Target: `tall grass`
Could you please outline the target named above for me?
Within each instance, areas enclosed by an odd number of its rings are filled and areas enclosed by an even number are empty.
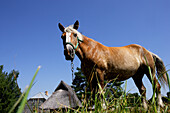
[[[140,96],[137,100],[132,103],[134,105],[129,105],[128,101],[126,101],[130,98],[127,94],[126,91],[118,98],[108,97],[113,100],[109,101],[109,100],[106,95],[107,95],[106,92],[108,92],[108,89],[104,88],[103,91],[98,91],[95,96],[95,99],[93,100],[92,98],[88,101],[84,98],[82,101],[82,107],[77,109],[71,109],[69,110],[73,112],[84,113],[96,113],[100,112],[105,113],[129,113],[133,112],[138,113],[155,113],[159,112],[168,113],[169,107],[167,106],[164,107],[166,108],[158,108],[160,107],[156,104],[156,100],[153,100],[153,105],[152,103],[148,105],[148,109],[147,110],[143,108],[142,101],[141,102],[142,98]],[[94,101],[94,106],[90,107],[89,106],[92,100],[93,102]],[[125,84],[125,90],[127,86],[127,80]],[[100,86],[100,84],[98,84],[99,86],[99,90],[102,90]]]
[[[14,105],[9,112],[9,113],[13,112],[13,111],[17,105],[21,102],[20,106],[17,112],[18,113],[22,113],[24,109],[25,105],[27,101],[28,95],[33,85],[33,83],[35,79],[35,77],[36,77],[38,72],[40,68],[40,66],[39,66],[36,71],[31,81],[29,86],[27,87],[26,91],[22,93],[22,94],[18,100]],[[30,108],[30,110],[31,110],[31,109]]]
[[[170,112],[169,106],[166,105],[165,108],[159,108],[156,103],[156,99],[152,99],[152,103],[148,105],[148,110],[145,110],[142,105],[141,97],[140,97],[136,99],[132,97],[129,97],[130,96],[125,93],[129,91],[126,91],[127,86],[127,82],[126,80],[124,88],[125,90],[118,98],[114,98],[113,95],[109,97],[107,96],[112,85],[111,84],[110,88],[106,88],[106,84],[104,89],[103,90],[98,82],[98,84],[99,90],[95,93],[95,97],[94,101],[91,95],[91,98],[87,100],[87,96],[86,91],[82,96],[82,107],[74,108],[65,108],[65,110],[61,109],[54,110],[53,112],[60,113],[68,113],[72,112],[77,113],[95,113],[99,112],[106,113],[129,113],[133,112],[138,113],[151,113],[156,112],[154,113],[161,112],[166,113]],[[28,94],[29,93],[35,78],[40,68],[39,66],[34,76],[33,77],[31,82],[28,88],[25,93],[23,93],[19,100],[16,103],[9,113],[13,112],[12,111],[18,103],[22,100],[22,101],[17,113],[22,113],[27,100]],[[130,98],[134,99],[133,103],[129,104],[128,101],[129,98]],[[90,106],[92,101],[94,102],[94,106]],[[152,85],[154,91],[155,89],[155,88],[152,81]],[[150,67],[148,66],[149,71],[151,75],[151,72]],[[43,111],[43,110],[40,112],[46,112],[48,113],[48,111]],[[33,113],[33,111],[32,112],[30,108],[30,111]],[[36,111],[34,111],[34,112],[38,112]],[[113,83],[115,82],[114,80]],[[154,98],[154,96],[152,97]],[[136,100],[138,101],[135,101]]]

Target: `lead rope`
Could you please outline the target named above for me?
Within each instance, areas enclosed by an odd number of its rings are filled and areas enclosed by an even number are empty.
[[[74,66],[73,61],[71,61],[71,65],[72,77],[72,82],[73,82],[74,70]]]

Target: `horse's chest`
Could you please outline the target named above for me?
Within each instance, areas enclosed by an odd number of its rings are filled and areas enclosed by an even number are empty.
[[[92,74],[93,68],[95,65],[87,61],[82,63],[81,64],[81,68],[83,72],[86,76],[90,76],[91,72]]]

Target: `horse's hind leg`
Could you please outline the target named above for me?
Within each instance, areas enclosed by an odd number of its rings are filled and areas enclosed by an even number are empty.
[[[144,75],[143,73],[137,73],[132,77],[140,93],[142,97],[143,105],[145,109],[149,108],[147,107],[146,94],[146,89],[144,85],[143,84],[142,79]]]
[[[151,80],[151,75],[148,73],[146,74],[149,79],[151,83],[154,87],[153,88],[153,96],[156,90],[156,94],[158,99],[158,105],[162,106],[160,107],[164,107],[164,106],[161,95],[161,87],[157,79],[156,80],[155,71],[152,71],[154,69],[152,69],[151,68],[152,78]],[[154,92],[154,90],[155,90],[155,91]]]

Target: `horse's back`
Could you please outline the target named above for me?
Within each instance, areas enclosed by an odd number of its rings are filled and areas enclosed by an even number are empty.
[[[121,64],[124,62],[125,64],[126,62],[129,63],[137,60],[139,63],[142,62],[141,60],[143,56],[143,51],[144,51],[142,46],[136,44],[132,44],[130,45],[119,47],[110,47],[108,48],[110,52],[110,58],[112,58],[113,61],[115,59],[116,62],[119,61],[123,62],[118,64]],[[110,60],[112,59],[108,59]]]

